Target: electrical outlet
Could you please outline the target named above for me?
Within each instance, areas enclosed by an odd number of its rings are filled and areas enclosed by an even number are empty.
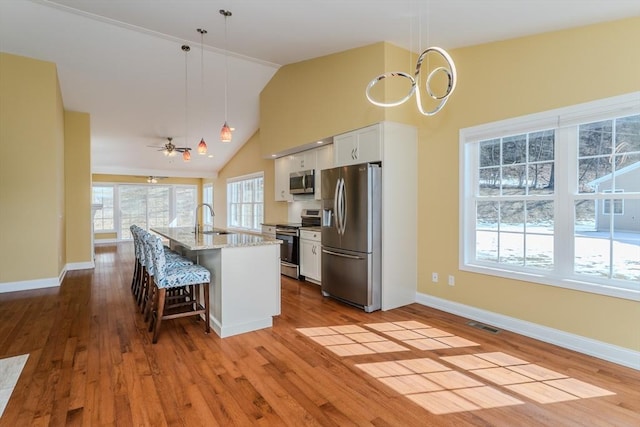
[[[448,285],[453,286],[455,285],[455,277],[453,275],[449,275],[448,278]]]
[[[432,275],[432,282],[437,283],[439,279],[438,274],[437,272],[433,272]]]

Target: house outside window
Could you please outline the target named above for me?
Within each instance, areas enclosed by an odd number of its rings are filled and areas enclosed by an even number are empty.
[[[261,171],[260,173],[233,178],[227,180],[227,228],[261,232],[261,226],[264,216],[264,175]]]
[[[602,215],[611,215],[612,211],[611,207],[613,203],[613,215],[624,215],[624,203],[623,199],[604,199],[602,202]],[[612,190],[603,190],[603,193],[621,193],[625,190],[616,190],[612,192]]]
[[[460,130],[461,175],[460,268],[464,270],[633,299],[640,300],[640,93],[627,95]]]

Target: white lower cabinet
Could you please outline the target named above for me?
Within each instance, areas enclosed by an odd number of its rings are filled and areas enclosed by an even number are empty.
[[[306,278],[306,280],[319,284],[321,280],[321,235],[320,231],[302,230],[300,232],[300,274]]]

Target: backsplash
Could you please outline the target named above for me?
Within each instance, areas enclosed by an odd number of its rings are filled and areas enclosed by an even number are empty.
[[[293,223],[299,223],[301,220],[301,211],[304,209],[321,209],[321,200],[310,199],[308,200],[295,200],[292,202],[288,203],[288,222]]]

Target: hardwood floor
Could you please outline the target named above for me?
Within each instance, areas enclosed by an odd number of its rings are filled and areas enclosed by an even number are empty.
[[[282,277],[282,314],[274,320],[275,327],[223,339],[203,332],[202,323],[187,318],[164,322],[158,343],[154,345],[129,289],[134,259],[130,243],[96,247],[96,269],[68,272],[61,288],[0,294],[0,359],[25,354],[30,354],[0,421],[0,426],[81,425],[160,426],[164,425],[361,426],[640,426],[640,372],[504,331],[495,334],[465,325],[468,320],[416,304],[385,312],[366,313],[321,296],[318,286]]]

